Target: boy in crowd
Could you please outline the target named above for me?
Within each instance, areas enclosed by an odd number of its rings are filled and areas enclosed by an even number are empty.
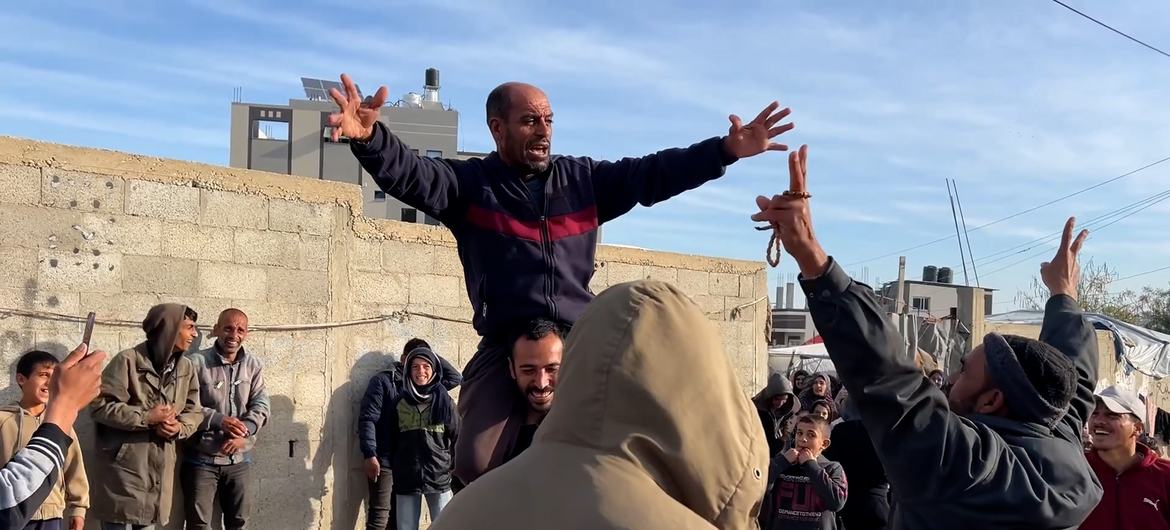
[[[830,444],[830,430],[828,420],[817,415],[809,414],[799,418],[796,423],[795,446],[772,460],[768,475],[768,487],[760,514],[761,527],[765,530],[836,530],[837,512],[845,506],[848,491],[846,477],[840,465],[825,458],[822,453]]]
[[[0,407],[0,462],[9,462],[17,452],[28,445],[34,433],[42,423],[50,396],[50,382],[59,360],[47,351],[33,350],[21,355],[16,366],[16,381],[22,392],[20,401],[9,406]],[[26,530],[81,530],[84,525],[86,511],[89,506],[89,487],[79,444],[69,444],[66,451],[61,480],[55,483],[45,500],[26,526]],[[67,518],[67,527],[63,523],[63,518]]]
[[[166,525],[170,518],[177,456],[176,442],[191,437],[204,418],[199,393],[199,380],[192,363],[184,354],[190,347],[196,334],[197,312],[181,304],[160,304],[151,308],[143,322],[146,341],[113,357],[103,372],[101,392],[89,407],[95,424],[95,437],[99,456],[94,460],[96,481],[92,493],[93,512],[102,522],[102,530],[152,530],[157,526]]]
[[[211,347],[188,356],[199,379],[203,420],[186,449],[180,478],[185,494],[186,530],[206,530],[211,526],[215,504],[219,503],[223,518],[222,527],[228,530],[241,530],[246,527],[252,504],[253,482],[250,477],[251,453],[256,436],[269,417],[270,405],[260,359],[244,349],[243,344],[248,335],[248,316],[240,309],[230,308],[221,312],[211,332],[216,341]]]

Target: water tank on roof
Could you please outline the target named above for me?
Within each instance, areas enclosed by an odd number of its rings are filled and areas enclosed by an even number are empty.
[[[422,107],[423,97],[422,95],[412,92],[410,92],[403,96],[402,100],[403,106],[408,107],[417,108]]]
[[[440,88],[440,81],[439,70],[435,68],[428,68],[425,72],[425,88],[432,88],[436,89]]]
[[[922,276],[922,281],[927,282],[938,282],[938,267],[929,265],[928,266],[924,266]]]
[[[938,269],[937,278],[937,283],[948,284],[952,283],[953,279],[953,272],[951,268],[947,267],[942,267]]]

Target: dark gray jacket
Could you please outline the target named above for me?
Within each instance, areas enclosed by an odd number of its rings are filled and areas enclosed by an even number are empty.
[[[185,460],[189,462],[216,465],[227,465],[251,461],[250,452],[255,443],[255,436],[266,423],[270,414],[270,400],[266,390],[262,364],[259,358],[241,348],[237,355],[234,363],[226,364],[213,343],[210,348],[188,355],[200,382],[200,397],[203,408],[203,419],[198,430],[190,440]],[[234,455],[223,455],[220,450],[226,438],[222,425],[224,418],[229,416],[239,418],[249,430],[244,451]]]
[[[1097,353],[1095,335],[1072,298],[1057,295],[1048,301],[1040,338],[1072,359],[1078,375],[1076,394],[1066,416],[1053,428],[996,417],[976,416],[962,417],[952,412],[942,391],[929,382],[906,355],[903,341],[868,287],[854,282],[833,262],[824,276],[800,282],[808,297],[811,314],[842,380],[857,408],[887,473],[897,504],[891,527],[899,529],[1073,529],[1083,521],[1102,496],[1102,488],[1084,457],[1080,439],[1081,426],[1094,406],[1093,390],[1097,377]]]

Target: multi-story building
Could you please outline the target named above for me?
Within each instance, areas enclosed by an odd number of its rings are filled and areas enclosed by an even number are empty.
[[[367,216],[438,225],[438,221],[393,198],[381,191],[352,155],[346,137],[334,142],[327,118],[337,108],[328,95],[329,88],[341,88],[339,82],[307,78],[302,78],[306,99],[289,99],[288,105],[273,105],[233,102],[231,116],[230,166],[350,183],[361,186],[364,210]],[[433,68],[426,71],[423,93],[408,93],[396,102],[382,107],[380,120],[420,156],[463,159],[486,154],[458,151],[459,112],[439,100],[439,71]]]

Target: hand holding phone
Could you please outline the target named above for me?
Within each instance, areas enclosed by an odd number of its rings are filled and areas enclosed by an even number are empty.
[[[88,351],[90,344],[93,330],[95,325],[96,315],[94,312],[89,312],[87,316],[86,323],[83,334],[82,344],[85,344]]]

